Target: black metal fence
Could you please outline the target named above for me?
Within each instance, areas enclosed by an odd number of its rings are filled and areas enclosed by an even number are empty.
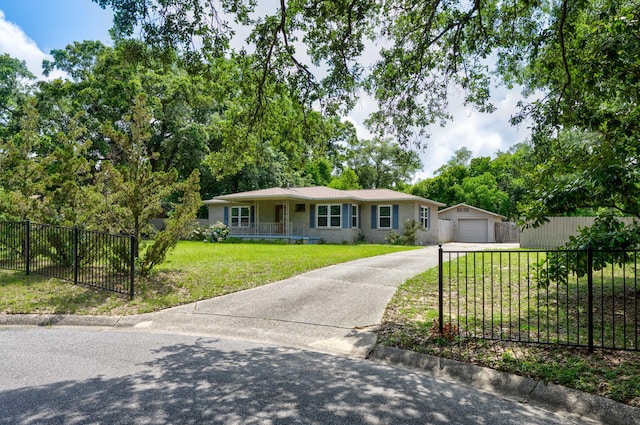
[[[0,222],[0,269],[23,271],[27,274],[36,274],[51,277],[127,295],[132,299],[134,295],[135,257],[135,238],[131,236],[116,235],[79,229],[78,227],[69,228],[36,223],[26,222]]]
[[[572,251],[557,250],[497,251],[444,251],[441,246],[439,253],[439,324],[441,333],[446,330],[460,336],[519,342],[586,347],[591,351],[596,347],[640,351],[640,284],[638,276],[638,251],[588,250]]]

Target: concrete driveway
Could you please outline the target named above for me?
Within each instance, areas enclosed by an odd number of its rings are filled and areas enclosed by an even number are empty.
[[[265,286],[157,312],[138,322],[134,327],[152,330],[187,333],[255,341],[363,358],[368,354],[376,339],[376,328],[380,323],[386,306],[400,284],[409,278],[438,265],[437,245],[421,249],[396,253],[353,261],[316,270]],[[445,250],[466,250],[503,249],[518,247],[513,244],[467,244],[453,243],[444,245]]]

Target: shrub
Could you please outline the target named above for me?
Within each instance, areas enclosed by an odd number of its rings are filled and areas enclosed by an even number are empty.
[[[395,232],[389,232],[385,237],[386,242],[392,245],[409,245],[407,246],[415,245],[416,241],[416,236],[417,232],[421,229],[421,225],[417,221],[413,219],[409,219],[404,222],[404,226],[402,235]]]
[[[391,245],[403,245],[403,242],[402,237],[399,233],[395,232],[390,232],[386,234],[385,239],[386,242]]]
[[[220,242],[225,240],[228,238],[230,231],[228,227],[224,223],[218,222],[214,224],[206,226],[196,226],[192,228],[188,236],[188,239],[191,240],[209,242]]]

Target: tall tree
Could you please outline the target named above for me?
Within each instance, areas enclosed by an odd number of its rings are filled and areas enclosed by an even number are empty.
[[[21,61],[6,54],[0,54],[0,137],[6,136],[17,131],[19,127],[17,125],[21,106],[27,98],[32,87],[30,81],[35,78],[28,70],[24,61]]]
[[[174,169],[167,172],[152,170],[151,159],[156,154],[147,150],[146,144],[152,133],[151,129],[153,117],[147,103],[146,95],[141,94],[136,97],[130,113],[119,122],[119,128],[114,128],[110,122],[105,123],[102,132],[116,144],[123,159],[117,162],[105,161],[101,164],[99,187],[103,195],[103,203],[108,211],[108,216],[119,231],[135,235],[137,244],[136,251],[138,258],[138,272],[144,276],[148,275],[155,266],[163,262],[169,250],[173,249],[192,223],[201,204],[199,193],[199,171],[195,169],[185,181],[178,181],[178,172]],[[178,194],[178,202],[171,206],[165,228],[156,234],[152,244],[142,244],[142,236],[152,232],[150,221],[161,213],[169,196]]]
[[[466,203],[484,209],[498,213],[515,220],[520,218],[520,211],[517,205],[526,199],[526,194],[530,186],[526,184],[527,177],[535,165],[530,146],[524,142],[513,147],[507,152],[496,152],[495,158],[487,157],[472,157],[471,152],[461,151],[456,151],[450,160],[437,170],[436,176],[416,182],[407,190],[412,194],[441,201],[450,206],[460,203]]]
[[[526,94],[539,94],[533,103],[523,102],[513,121],[533,120],[533,143],[542,167],[557,171],[559,184],[548,178],[549,187],[540,186],[537,208],[529,208],[526,218],[538,222],[559,209],[574,210],[585,204],[607,206],[637,216],[638,182],[640,63],[640,13],[636,0],[559,0],[554,2],[481,0],[469,2],[416,1],[342,1],[282,0],[265,14],[256,12],[255,1],[225,0],[203,12],[204,0],[94,0],[116,10],[116,30],[130,35],[139,23],[147,39],[180,44],[189,51],[184,38],[202,33],[207,41],[202,51],[222,52],[226,47],[225,26],[203,25],[223,11],[253,29],[249,40],[254,50],[253,60],[259,73],[251,115],[259,119],[269,98],[268,84],[285,83],[306,108],[319,101],[329,111],[352,108],[358,89],[364,88],[376,99],[379,109],[368,121],[380,134],[393,134],[400,143],[423,138],[429,125],[449,119],[447,95],[456,86],[464,90],[465,102],[487,113],[495,109],[489,100],[494,77],[509,86],[523,86]],[[553,163],[559,145],[586,160],[575,162],[577,172],[563,172],[562,162]],[[362,64],[367,40],[385,39],[369,75]],[[322,79],[313,75],[314,68],[300,60],[302,48],[313,64],[328,67]],[[582,148],[566,143],[568,131],[583,140]],[[624,183],[606,189],[611,181]],[[567,192],[578,195],[569,200]],[[587,167],[597,167],[592,175]]]
[[[361,140],[347,148],[347,166],[354,170],[357,176],[358,183],[364,188],[382,188],[401,189],[410,182],[416,172],[422,168],[422,164],[416,152],[404,149],[389,139],[374,139],[370,140]]]

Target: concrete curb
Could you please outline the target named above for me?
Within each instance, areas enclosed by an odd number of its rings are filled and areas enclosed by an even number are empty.
[[[367,358],[384,363],[430,373],[432,377],[444,380],[457,382],[483,391],[544,408],[562,411],[569,414],[593,419],[610,425],[640,425],[640,408],[636,408],[601,397],[557,385],[452,360],[395,348],[376,345]],[[117,316],[64,315],[46,314],[42,315],[32,314],[0,314],[0,326],[76,326],[121,328],[134,327],[141,323],[151,321],[157,313],[148,313],[139,315]]]
[[[424,354],[388,347],[377,345],[371,353],[368,358],[392,365],[404,366],[408,368],[430,373],[433,377],[449,381],[454,381],[481,390],[540,407],[553,408],[571,414],[593,419],[606,424],[617,425],[627,425],[640,424],[640,408],[636,408],[602,397],[567,388],[562,386],[531,379],[465,363]]]
[[[153,313],[147,314],[124,316],[105,316],[83,315],[68,315],[46,314],[39,315],[35,314],[0,314],[0,326],[39,326],[43,327],[52,326],[76,326],[99,327],[132,327],[139,323],[151,319]]]

